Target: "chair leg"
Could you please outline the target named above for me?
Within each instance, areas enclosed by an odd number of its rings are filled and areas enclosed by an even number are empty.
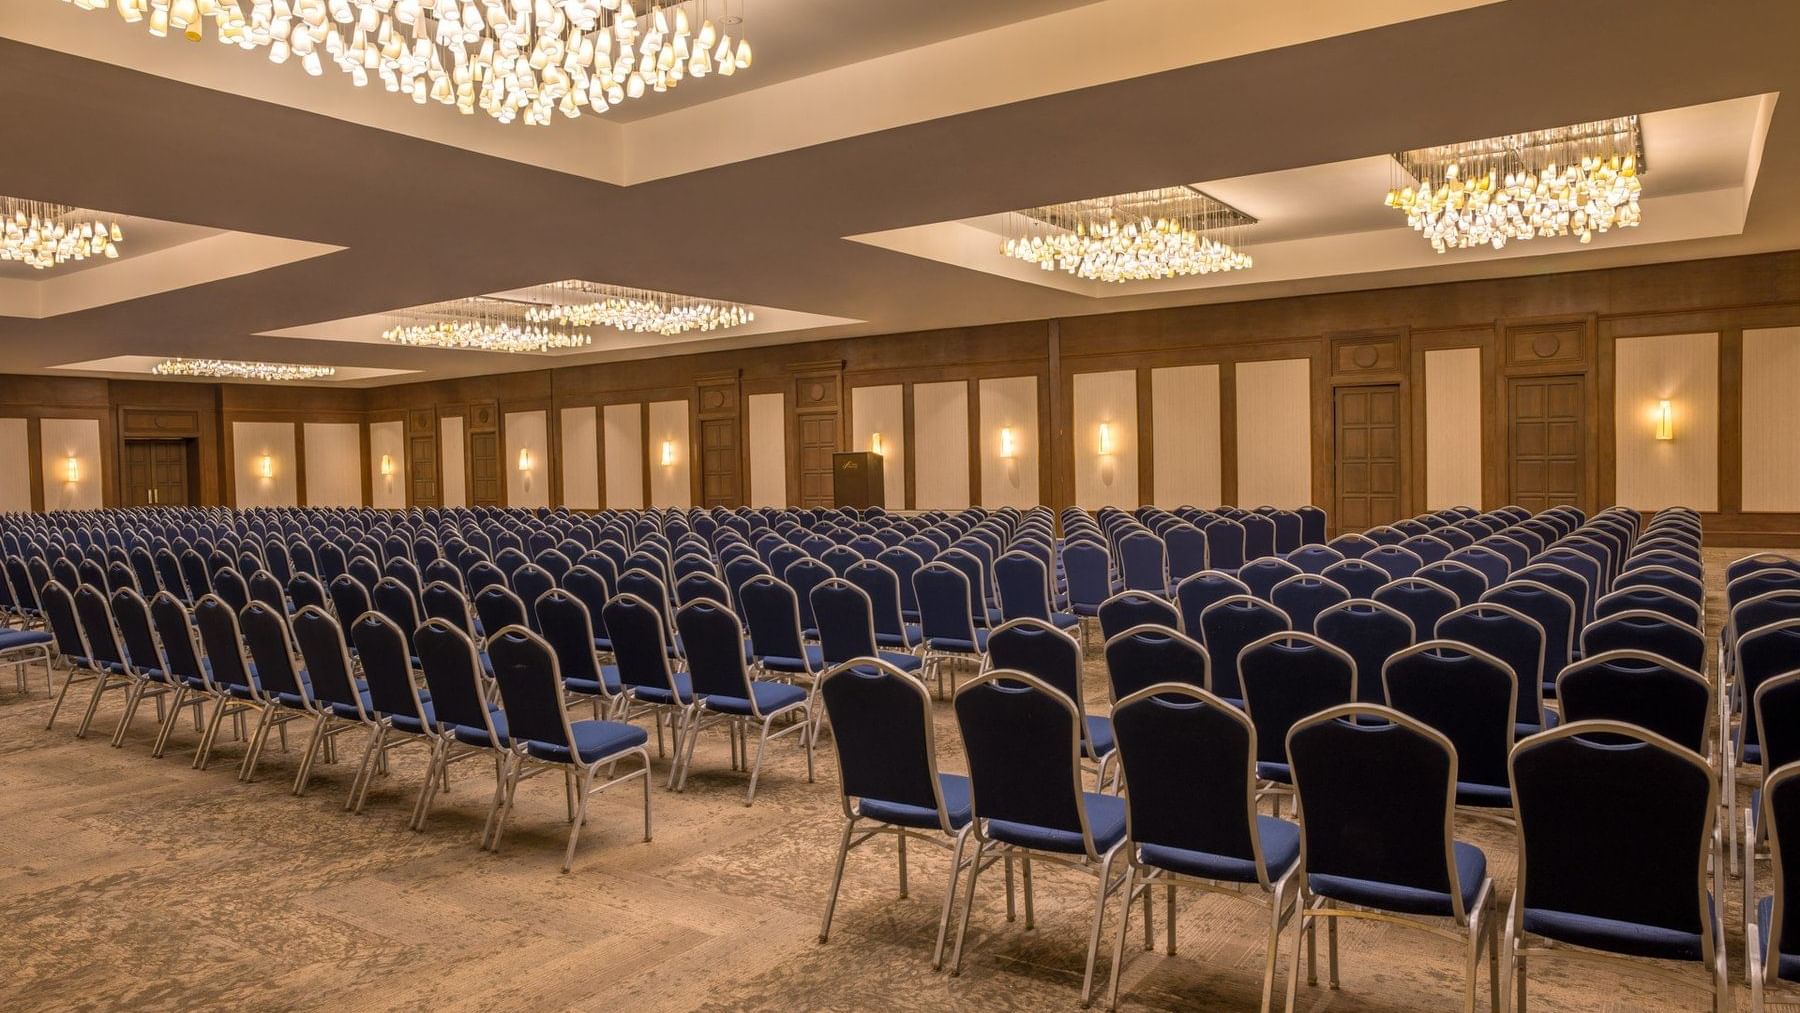
[[[841,883],[854,826],[854,820],[847,818],[843,827],[833,875],[822,920],[818,939],[821,944],[828,942],[830,928]],[[941,959],[942,933],[940,929],[939,951]]]
[[[640,749],[640,754],[643,761],[643,796],[644,818],[644,842],[652,841],[652,828],[651,777],[651,764],[647,752]]]
[[[487,850],[494,830],[495,821],[505,793],[508,763],[508,754],[501,752],[495,752],[495,792],[483,829],[480,844],[481,850]]]
[[[1027,854],[1021,858],[1021,882],[1026,930],[1032,930],[1035,924],[1034,907],[1034,897],[1031,860]]]
[[[326,742],[330,717],[325,713],[321,713],[316,716],[314,727],[296,773],[292,793],[297,796],[302,796],[306,793],[312,767],[318,754]]]
[[[588,804],[588,793],[594,773],[592,768],[584,768],[577,775],[577,790],[579,798],[575,817],[572,821],[569,839],[561,871],[566,874],[571,870],[573,858],[582,826],[585,822]]]
[[[1325,919],[1328,938],[1328,985],[1331,990],[1337,990],[1340,986],[1338,967],[1338,918],[1329,917]],[[1316,931],[1308,940],[1309,954],[1309,962],[1313,956],[1312,952],[1316,947]],[[1335,902],[1327,902],[1327,908],[1335,908]]]
[[[1305,939],[1311,918],[1308,899],[1305,891],[1301,890],[1297,903],[1295,920],[1296,928],[1294,947],[1290,964],[1284,1010],[1290,1013],[1295,1009],[1299,979],[1299,972]]]
[[[110,686],[112,676],[101,672],[94,680],[95,685],[82,719],[77,726],[75,737],[79,739],[84,739],[97,713],[99,704],[104,693]]]
[[[1080,1004],[1085,1008],[1091,1005],[1093,981],[1107,901],[1112,891],[1112,866],[1119,854],[1120,846],[1116,846],[1102,857],[1096,903],[1090,935]]]
[[[1176,905],[1177,889],[1171,882],[1166,888],[1166,934],[1167,954],[1173,957],[1176,953]]]
[[[252,734],[250,744],[240,765],[239,781],[247,782],[253,780],[256,766],[269,737],[275,726],[277,714],[273,703],[261,708],[256,726]]]
[[[1284,888],[1276,891],[1271,898],[1271,908],[1269,932],[1265,947],[1265,965],[1260,1009],[1262,1013],[1270,1013],[1272,1004],[1274,978],[1277,966],[1283,913],[1287,899],[1288,890]]]
[[[115,748],[122,747],[125,736],[134,715],[148,687],[148,682],[135,681],[127,687],[125,705],[119,721],[110,739],[111,745]]]
[[[386,726],[379,723],[371,727],[361,762],[345,805],[345,811],[360,812],[370,782],[374,775],[374,764],[377,760],[378,754],[385,754],[385,744]]]
[[[516,790],[524,764],[523,756],[514,756],[511,762],[503,800],[494,828],[490,850],[497,855],[505,824],[516,800]]]
[[[906,838],[902,833],[896,838],[897,850],[898,896],[902,899],[908,898],[908,868]]]
[[[226,711],[230,705],[228,699],[221,697],[216,699],[214,709],[198,744],[192,765],[194,769],[205,770],[209,761],[211,749],[224,719]]]
[[[77,681],[78,667],[71,663],[61,689],[58,693],[54,704],[45,726],[47,730],[53,727],[56,718],[72,684]],[[47,683],[49,680],[47,665]]]
[[[411,828],[416,832],[422,832],[429,810],[430,805],[443,780],[447,779],[450,742],[446,739],[441,738],[433,742],[424,781],[410,821]]]
[[[184,686],[176,686],[172,691],[172,701],[160,725],[151,753],[151,758],[159,758],[163,756],[174,726],[178,721],[181,713],[187,705],[186,698],[190,691]]]
[[[763,719],[760,735],[757,743],[745,805],[752,805],[766,749],[773,716]],[[801,731],[802,736],[810,736],[810,729]]]
[[[962,968],[963,949],[971,917],[977,882],[985,851],[986,841],[978,838],[975,853],[970,864],[970,874],[965,894],[963,915],[959,927],[952,958],[952,976],[959,976]]]
[[[1128,863],[1124,885],[1124,899],[1122,912],[1116,933],[1111,966],[1109,971],[1108,1004],[1109,1011],[1117,1008],[1121,973],[1129,924],[1134,897],[1133,893],[1136,880],[1136,867]],[[1145,886],[1147,896],[1150,887]]]
[[[948,927],[952,915],[957,884],[964,862],[963,858],[966,842],[972,830],[966,825],[957,835],[952,850],[952,866],[940,916],[937,940],[934,948],[932,968],[936,971],[941,969]],[[848,846],[848,835],[844,843]],[[835,888],[833,899],[835,903]]]

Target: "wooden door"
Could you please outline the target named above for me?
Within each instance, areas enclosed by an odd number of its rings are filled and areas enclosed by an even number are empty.
[[[153,450],[152,441],[127,441],[124,446],[123,474],[125,487],[124,501],[127,506],[150,505],[154,503],[155,493]]]
[[[833,455],[837,449],[838,418],[835,413],[828,415],[806,415],[798,418],[800,436],[799,457],[800,507],[829,507],[834,505],[834,491]]]
[[[738,487],[738,420],[734,417],[709,420],[700,422],[702,450],[701,461],[702,507],[733,507],[741,502]]]
[[[1396,384],[1335,388],[1336,508],[1332,516],[1340,531],[1358,531],[1399,520],[1402,510],[1402,471],[1400,455],[1400,387]]]
[[[191,505],[188,443],[184,440],[127,440],[124,445],[124,496],[126,505]]]
[[[1584,499],[1584,463],[1582,455],[1586,423],[1582,376],[1549,376],[1545,377],[1515,377],[1509,381],[1508,415],[1510,502],[1534,512],[1558,505],[1579,505]]]
[[[502,491],[500,465],[499,434],[495,432],[469,434],[468,486],[471,505],[499,506]]]

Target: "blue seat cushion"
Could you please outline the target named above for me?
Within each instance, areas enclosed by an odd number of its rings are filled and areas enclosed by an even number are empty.
[[[1512,795],[1509,787],[1458,781],[1456,788],[1456,805],[1484,808],[1510,808],[1512,804]]]
[[[670,704],[679,703],[683,705],[691,703],[694,699],[690,674],[684,672],[674,673],[675,692],[664,686],[649,686],[639,685],[632,687],[634,696],[639,700],[654,704]]]
[[[1348,903],[1400,913],[1446,917],[1453,915],[1453,902],[1450,894],[1416,887],[1350,877],[1315,873],[1308,876],[1309,890],[1319,895]],[[1486,874],[1487,862],[1485,855],[1478,847],[1455,840],[1453,850],[1465,913],[1471,910]]]
[[[769,714],[805,701],[807,694],[806,688],[789,683],[753,680],[750,687],[755,706],[754,712],[749,698],[714,695],[703,698],[707,709],[718,712],[738,715]]]
[[[1257,883],[1255,863],[1250,859],[1185,849],[1165,845],[1143,844],[1140,849],[1140,859],[1144,864],[1198,878],[1237,883]],[[1273,817],[1257,815],[1257,828],[1268,878],[1272,882],[1286,874],[1298,860],[1300,847],[1300,832],[1297,824]]]
[[[927,643],[928,648],[935,651],[966,654],[986,653],[989,631],[984,629],[975,629],[974,634],[974,641],[950,637],[928,638]]]
[[[1770,952],[1774,896],[1760,898],[1757,907],[1757,927],[1760,939],[1764,965],[1770,965],[1772,956]],[[1775,974],[1779,979],[1789,981],[1800,981],[1800,955],[1781,954],[1775,962]]]
[[[1026,848],[1064,854],[1084,854],[1085,850],[1082,835],[1077,831],[993,819],[988,822],[987,836],[991,839]],[[1081,800],[1096,851],[1102,854],[1123,840],[1125,831],[1125,804],[1122,798],[1083,791]]]
[[[1065,630],[1075,628],[1080,625],[1080,617],[1072,612],[1061,611],[1051,613],[1051,622],[1056,628]]]
[[[918,656],[910,653],[887,651],[881,651],[878,655],[879,659],[904,672],[912,673],[920,669],[923,660]]]
[[[1699,933],[1587,915],[1527,907],[1524,911],[1523,927],[1526,932],[1563,942],[1603,951],[1656,959],[1698,961],[1703,958],[1703,939]]]
[[[920,829],[940,829],[939,814],[931,808],[870,798],[861,798],[856,811],[863,817],[894,825]],[[972,813],[970,781],[965,775],[939,773],[940,794],[951,828],[959,830],[969,822]]]
[[[575,747],[573,758],[568,746],[531,740],[527,744],[527,750],[533,757],[550,762],[569,763],[573,762],[594,763],[622,752],[643,746],[648,741],[648,734],[644,729],[628,723],[594,720],[571,722],[570,727]]]
[[[1112,753],[1117,746],[1112,723],[1108,717],[1088,715],[1085,719],[1089,742],[1084,742],[1084,752],[1091,752],[1090,758],[1097,759]]]
[[[421,700],[421,708],[424,719],[423,723],[418,717],[398,713],[386,715],[395,729],[415,734],[422,734],[427,724],[435,726],[437,722],[431,702],[427,700]]]
[[[486,728],[458,724],[451,727],[452,734],[460,742],[470,746],[487,747],[493,745]],[[504,712],[499,706],[489,704],[489,717],[501,747],[507,746],[510,742],[507,722]]]
[[[1079,617],[1093,618],[1098,616],[1099,608],[1098,604],[1092,604],[1084,602],[1072,602],[1069,607],[1072,612]]]
[[[1557,727],[1560,723],[1560,716],[1554,711],[1547,710],[1544,712],[1545,722],[1541,725],[1521,722],[1515,724],[1515,739],[1523,738],[1541,731]]]
[[[766,670],[791,673],[803,673],[822,670],[825,666],[822,649],[819,645],[810,644],[803,646],[806,659],[790,656],[766,655],[761,658],[762,667]]]
[[[616,666],[600,666],[601,682],[578,677],[564,678],[565,685],[569,690],[588,695],[601,695],[604,687],[604,695],[617,694],[621,689],[621,683]]]
[[[1256,775],[1259,779],[1289,785],[1293,784],[1290,766],[1286,763],[1267,761],[1259,761],[1256,765]]]
[[[921,629],[918,625],[910,624],[903,626],[901,633],[876,633],[877,646],[893,648],[910,649],[918,646],[923,640]]]
[[[0,652],[41,645],[50,643],[53,639],[52,635],[42,631],[0,630]]]

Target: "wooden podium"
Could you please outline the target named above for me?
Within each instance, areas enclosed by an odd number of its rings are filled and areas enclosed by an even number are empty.
[[[883,456],[870,452],[841,452],[833,454],[834,502],[836,506],[862,509],[870,507],[885,507]]]

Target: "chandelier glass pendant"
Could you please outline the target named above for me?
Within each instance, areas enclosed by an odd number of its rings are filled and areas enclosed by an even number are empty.
[[[553,285],[558,302],[533,307],[527,311],[527,319],[536,323],[555,323],[575,327],[607,326],[623,332],[673,336],[696,331],[707,332],[741,326],[755,320],[755,314],[744,305],[665,293],[570,281]]]
[[[337,372],[334,367],[301,365],[249,361],[173,358],[155,365],[151,371],[154,375],[167,376],[236,379],[270,382],[288,382],[331,378]]]
[[[1394,155],[1397,179],[1383,202],[1405,214],[1410,227],[1422,234],[1437,252],[1485,246],[1500,250],[1508,240],[1573,235],[1584,245],[1597,233],[1640,225],[1640,178],[1646,170],[1639,119],[1634,115],[1544,130],[1404,152]]]
[[[509,353],[538,353],[584,347],[592,343],[591,335],[549,329],[526,318],[527,306],[515,301],[484,297],[478,297],[435,304],[414,312],[423,318],[384,329],[382,336],[387,342],[411,346]]]
[[[472,115],[478,108],[498,121],[545,125],[559,112],[570,118],[676,87],[683,79],[733,75],[752,66],[752,49],[741,33],[741,0],[678,0],[637,9],[631,0],[61,0],[88,11],[114,7],[126,23],[144,23],[154,37],[176,32],[198,42],[211,21],[215,39],[247,50],[265,49],[272,64],[297,59],[308,75],[321,76],[326,62],[334,64],[360,88],[378,79],[386,90],[424,104],[432,100]],[[709,17],[709,7],[721,15],[722,31]],[[725,16],[728,3],[739,13]]]
[[[1047,270],[1061,270],[1084,279],[1111,282],[1155,280],[1251,268],[1254,260],[1240,249],[1242,229],[1257,220],[1191,186],[1176,186],[1026,209],[1006,216],[1004,254]]]
[[[0,262],[15,261],[40,270],[91,257],[117,258],[124,234],[116,222],[106,223],[97,214],[65,205],[0,196]]]

